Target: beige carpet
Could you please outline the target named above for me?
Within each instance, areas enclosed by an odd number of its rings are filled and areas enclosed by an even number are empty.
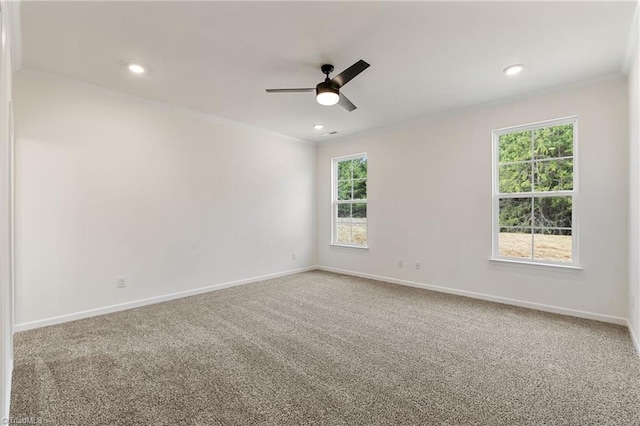
[[[315,424],[337,425],[406,424],[487,425],[640,425],[640,360],[635,356],[626,328],[368,280],[315,271],[17,334],[11,415],[40,417],[45,425],[284,425]]]

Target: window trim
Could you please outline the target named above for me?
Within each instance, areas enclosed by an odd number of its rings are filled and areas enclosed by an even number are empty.
[[[503,262],[564,268],[581,269],[579,252],[579,160],[578,142],[579,138],[579,124],[577,115],[573,115],[554,119],[546,120],[520,125],[501,128],[492,131],[492,250],[490,260]],[[550,192],[541,196],[572,196],[572,262],[565,262],[501,256],[498,251],[499,217],[499,201],[502,194],[516,199],[518,195],[526,197],[534,197],[538,195],[525,195],[529,194],[538,194],[534,191],[529,193],[500,194],[499,189],[499,137],[506,134],[554,126],[564,124],[573,124],[573,190],[567,191]]]
[[[369,165],[369,158],[367,152],[363,152],[359,153],[331,158],[331,241],[329,245],[339,247],[361,249],[368,250],[369,234],[368,230],[369,208],[368,197]],[[365,225],[367,237],[367,244],[349,244],[337,242],[337,228],[336,223],[338,202],[337,197],[338,168],[337,166],[338,162],[361,158],[366,156],[367,160],[367,198],[364,202],[367,206],[367,221]]]

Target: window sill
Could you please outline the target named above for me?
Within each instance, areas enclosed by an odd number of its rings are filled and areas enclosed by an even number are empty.
[[[493,263],[504,264],[512,264],[516,266],[537,268],[565,270],[570,271],[574,271],[578,272],[583,270],[583,267],[579,265],[547,263],[526,261],[526,260],[507,259],[499,258],[490,258],[489,261]]]
[[[367,250],[369,249],[368,246],[354,245],[341,244],[331,243],[330,246],[344,248],[358,249],[363,250]]]

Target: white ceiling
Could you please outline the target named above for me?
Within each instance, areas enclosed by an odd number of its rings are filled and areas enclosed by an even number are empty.
[[[319,142],[407,121],[440,111],[494,101],[614,73],[620,72],[636,2],[183,2],[28,2],[22,3],[23,66],[76,79],[104,87],[234,120],[300,139]],[[338,106],[326,107],[316,104],[313,93],[267,94],[265,88],[312,87],[323,79],[319,65],[331,62],[338,73],[361,58],[372,65],[341,90],[359,108],[350,113]],[[527,65],[522,75],[506,78],[501,69],[516,62]],[[148,73],[137,77],[126,70],[127,62],[139,62],[148,68]],[[323,131],[313,130],[314,123],[325,123]],[[338,131],[336,136],[320,136],[329,131]]]

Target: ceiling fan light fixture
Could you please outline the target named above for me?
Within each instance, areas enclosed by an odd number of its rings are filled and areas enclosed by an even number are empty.
[[[324,82],[317,85],[316,90],[317,96],[316,98],[318,103],[325,106],[330,106],[334,105],[338,103],[340,98],[339,94],[339,90],[327,82]]]

